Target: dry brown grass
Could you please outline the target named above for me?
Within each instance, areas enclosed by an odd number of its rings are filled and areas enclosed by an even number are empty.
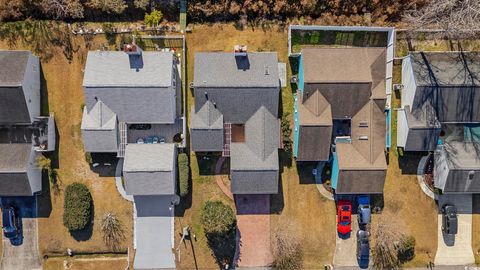
[[[67,269],[72,270],[88,270],[93,269],[116,270],[123,270],[127,265],[127,261],[126,257],[120,258],[113,257],[97,258],[88,259],[86,258],[77,259],[65,257],[60,258],[55,258],[49,259],[45,261],[43,269],[48,270],[63,270]],[[68,268],[64,268],[66,264]]]
[[[475,258],[476,264],[480,266],[480,195],[473,195],[473,210],[472,231],[472,247]]]
[[[42,61],[42,68],[48,93],[48,100],[49,110],[55,113],[59,144],[58,155],[59,193],[53,192],[51,187],[44,190],[39,203],[41,219],[39,217],[39,246],[41,254],[58,253],[66,253],[67,248],[71,248],[76,252],[86,252],[90,253],[101,252],[109,252],[113,251],[104,244],[100,230],[100,218],[106,212],[115,212],[121,220],[126,232],[126,238],[120,245],[124,251],[132,242],[132,204],[126,201],[118,194],[113,177],[101,177],[92,171],[85,160],[81,138],[80,127],[82,113],[81,108],[84,101],[82,86],[84,64],[86,59],[87,50],[83,37],[73,37],[75,51],[71,63],[66,59],[61,49],[57,47],[50,48],[54,56],[48,62]],[[66,186],[75,181],[85,183],[89,188],[93,198],[95,218],[91,237],[84,241],[78,241],[73,238],[63,224],[63,192]],[[100,37],[96,37],[91,49],[100,49],[100,44],[106,42]],[[10,48],[4,43],[0,41],[0,49],[29,49],[19,43],[18,47]],[[44,181],[44,187],[48,182]]]

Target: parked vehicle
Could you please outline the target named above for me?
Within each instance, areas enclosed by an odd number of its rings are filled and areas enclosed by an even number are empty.
[[[364,230],[359,230],[357,233],[357,246],[356,253],[358,262],[359,261],[364,261],[369,259],[370,246],[369,245],[369,236],[370,236],[369,232],[368,232]]]
[[[345,235],[351,232],[351,221],[352,205],[350,201],[346,200],[341,200],[339,201],[338,202],[337,223],[337,229],[338,233]]]
[[[3,232],[4,236],[9,239],[14,239],[18,237],[20,233],[19,227],[19,223],[17,217],[14,207],[11,206],[3,208],[2,212],[2,216]]]
[[[458,230],[458,223],[456,207],[452,205],[447,204],[442,207],[442,232],[447,235],[453,235],[457,234]]]
[[[357,211],[358,215],[358,221],[359,225],[366,225],[370,223],[371,219],[371,213],[370,200],[368,196],[360,196],[358,199],[358,207]]]

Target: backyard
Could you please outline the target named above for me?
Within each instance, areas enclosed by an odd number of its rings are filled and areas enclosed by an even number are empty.
[[[53,167],[58,169],[58,177],[55,185],[44,180],[44,188],[42,193],[39,197],[39,247],[41,256],[55,254],[66,254],[69,247],[75,253],[96,253],[127,252],[127,248],[132,244],[132,204],[124,200],[117,192],[113,176],[114,164],[109,168],[100,168],[101,172],[92,171],[86,161],[81,140],[80,125],[82,115],[83,93],[82,88],[83,70],[88,50],[100,48],[106,41],[100,36],[94,37],[70,36],[66,33],[69,45],[53,45],[51,40],[44,40],[42,58],[42,77],[43,98],[43,113],[50,111],[54,112],[58,133],[57,138],[58,142],[57,151],[49,156],[52,160]],[[63,194],[65,187],[74,182],[80,182],[87,185],[93,197],[93,211],[92,226],[87,226],[87,229],[73,235],[63,226]],[[115,250],[107,246],[103,241],[99,221],[105,212],[113,212],[120,218],[126,238],[121,241]],[[21,41],[20,36],[14,46],[5,40],[0,41],[0,49],[31,49],[30,43]],[[65,54],[66,46],[75,49],[69,54]]]

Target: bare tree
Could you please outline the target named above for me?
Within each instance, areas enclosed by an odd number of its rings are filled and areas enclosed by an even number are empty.
[[[120,241],[125,239],[125,236],[122,224],[116,215],[110,212],[106,212],[101,221],[101,227],[103,235],[103,239],[106,244],[113,249],[117,248]]]
[[[397,223],[393,224],[388,222],[393,220],[397,221],[392,214],[388,214],[384,212],[379,219],[377,224],[373,230],[373,238],[374,244],[372,252],[373,269],[400,269],[400,262],[398,258],[399,244],[404,236],[402,224]]]
[[[100,10],[109,13],[120,14],[128,7],[127,3],[123,0],[89,0],[86,4],[87,6],[91,8]]]
[[[83,18],[83,13],[84,9],[82,3],[78,0],[42,0],[38,2],[40,8],[46,16],[51,17],[55,19],[65,19],[72,18],[74,19],[79,18]]]
[[[480,1],[476,0],[432,0],[422,8],[418,9],[415,7],[404,14],[404,21],[410,24],[412,30],[432,28],[439,28],[444,30],[443,35],[450,38],[469,38],[478,35],[480,28]]]

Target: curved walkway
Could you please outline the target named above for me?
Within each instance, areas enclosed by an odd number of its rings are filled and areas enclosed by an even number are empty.
[[[223,182],[221,172],[222,166],[226,159],[225,157],[220,157],[217,162],[216,165],[214,173],[215,175],[215,180],[217,184],[224,194],[232,200],[235,200],[231,191]]]
[[[436,200],[436,197],[433,191],[425,184],[424,179],[424,173],[425,165],[428,160],[428,156],[423,156],[420,161],[417,169],[417,177],[418,183],[422,190],[426,195],[432,199]]]
[[[115,176],[116,187],[121,196],[126,200],[133,202],[134,200],[133,196],[131,195],[127,195],[122,183],[122,175],[123,163],[123,159],[119,159],[117,163],[116,169]]]
[[[320,194],[324,197],[329,200],[334,201],[334,197],[332,193],[325,189],[325,187],[323,186],[321,177],[324,167],[326,163],[324,162],[319,162],[316,168],[317,170],[317,175],[315,175],[315,178],[316,186]]]

